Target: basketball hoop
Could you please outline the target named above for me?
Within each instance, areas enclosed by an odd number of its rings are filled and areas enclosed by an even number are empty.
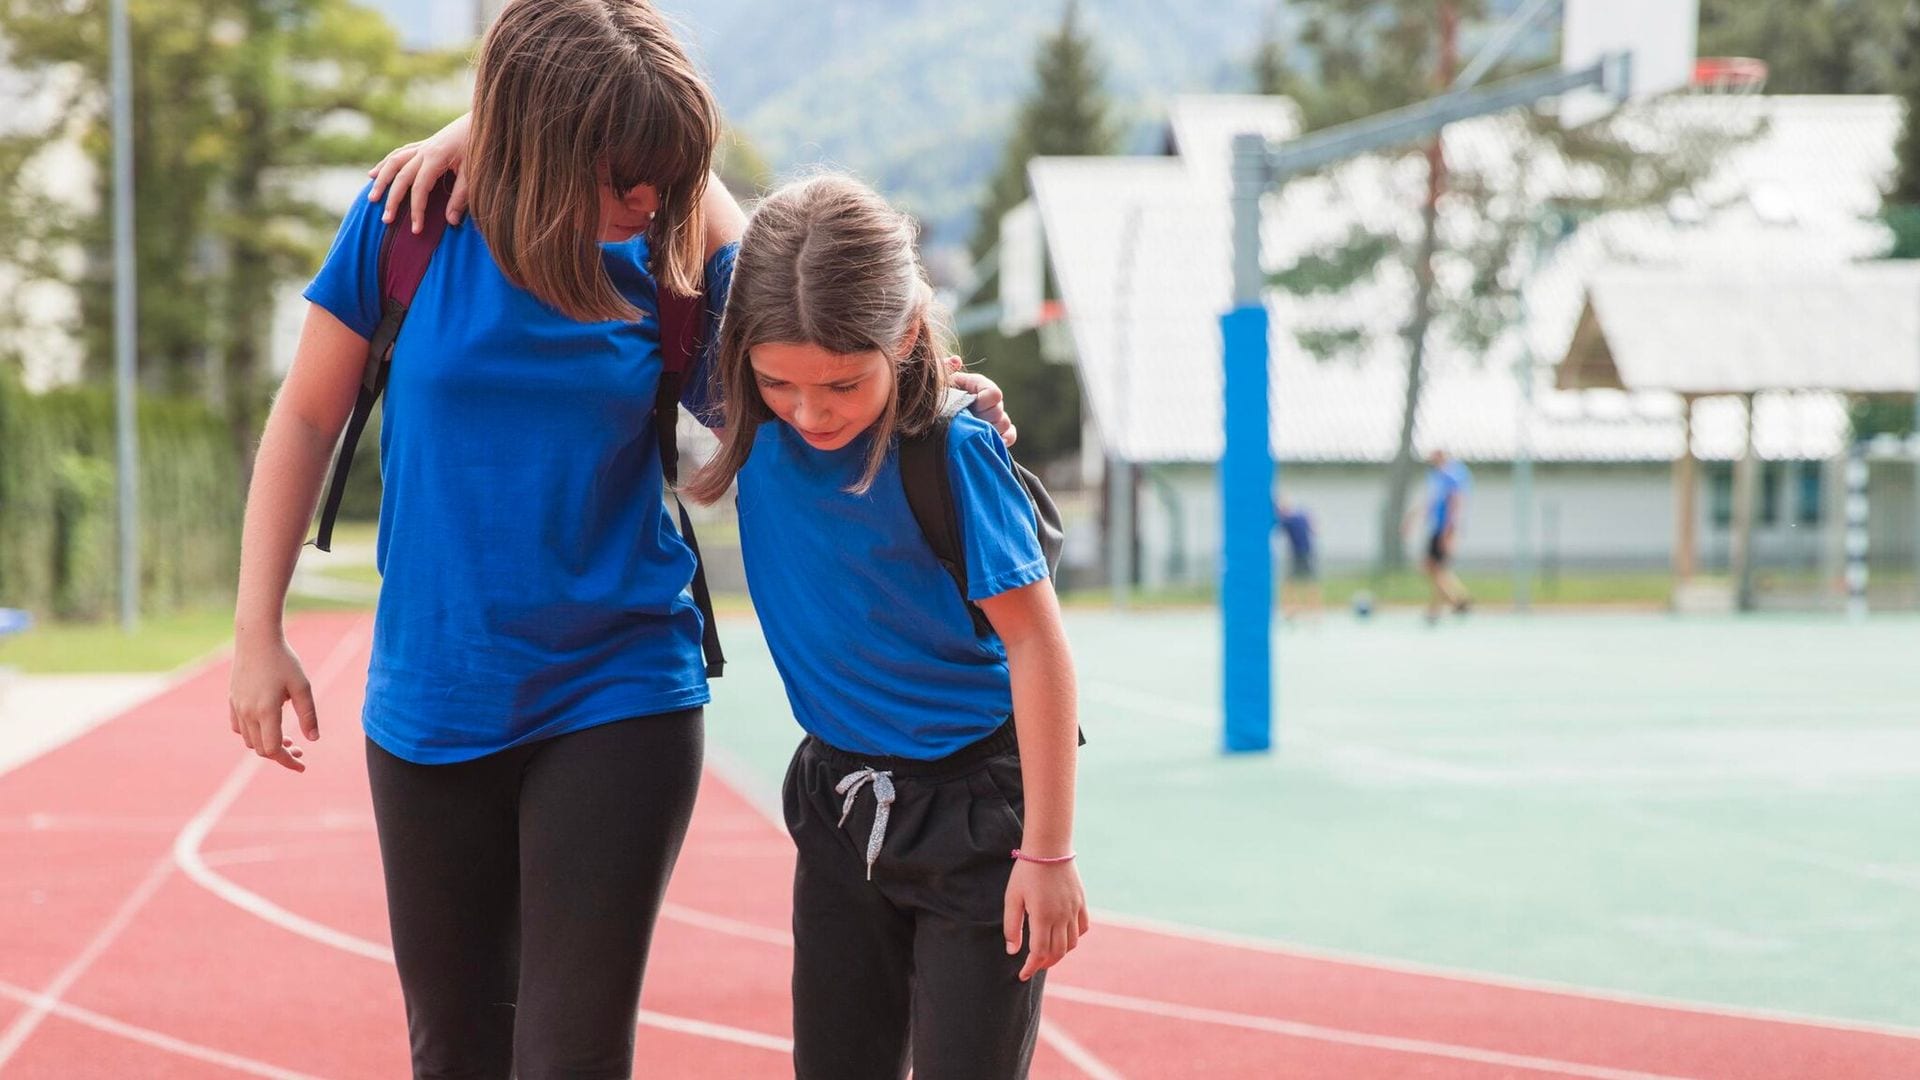
[[[1038,332],[1042,358],[1051,364],[1070,364],[1075,360],[1076,354],[1070,326],[1067,320],[1064,303],[1059,300],[1046,300],[1041,305],[1036,327]]]
[[[1701,132],[1712,132],[1717,138],[1703,141],[1691,148],[1677,148],[1680,153],[1690,155],[1694,161],[1704,161],[1725,152],[1727,140],[1739,141],[1756,133],[1762,121],[1758,118],[1764,109],[1760,98],[1770,71],[1765,61],[1747,57],[1701,57],[1696,60],[1689,91],[1698,97],[1726,99],[1714,103],[1699,102],[1685,113]]]
[[[1764,61],[1747,57],[1702,57],[1696,61],[1692,82],[1693,88],[1698,92],[1729,95],[1754,94],[1763,90],[1769,73],[1768,65]]]

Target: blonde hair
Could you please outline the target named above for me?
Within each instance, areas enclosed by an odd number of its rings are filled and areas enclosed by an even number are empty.
[[[713,372],[727,421],[720,448],[687,486],[686,493],[696,501],[711,502],[722,496],[750,455],[759,425],[775,417],[760,395],[749,358],[752,347],[772,343],[810,345],[841,355],[879,350],[892,360],[894,379],[885,410],[870,430],[871,442],[862,476],[849,490],[864,494],[883,464],[895,437],[925,433],[938,417],[948,383],[945,355],[950,336],[916,253],[917,225],[867,186],[848,176],[828,173],[788,184],[766,197],[750,217],[735,264]],[[895,353],[910,334],[914,341],[903,356]]]
[[[698,294],[704,251],[703,224],[699,210],[720,126],[712,96],[659,12],[645,0],[509,0],[480,47],[469,160],[472,214],[507,279],[565,314],[582,321],[637,320],[640,316],[606,274],[599,247],[601,169],[617,193],[648,183],[658,190],[660,205],[650,232],[653,272],[659,285],[688,296]]]

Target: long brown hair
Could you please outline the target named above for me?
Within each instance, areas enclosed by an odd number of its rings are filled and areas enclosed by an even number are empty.
[[[650,233],[653,272],[659,284],[686,295],[697,294],[705,248],[700,206],[720,125],[713,98],[659,12],[645,0],[509,0],[480,48],[469,164],[472,214],[507,279],[574,319],[592,321],[641,317],[608,278],[599,250],[601,169],[619,194],[646,183],[657,188],[661,202]]]
[[[911,218],[889,206],[876,192],[849,176],[828,173],[792,183],[767,196],[753,212],[741,242],[721,327],[714,373],[727,422],[719,449],[684,489],[691,499],[709,503],[721,497],[750,455],[759,425],[775,417],[760,395],[749,358],[752,347],[774,343],[811,345],[841,355],[880,350],[893,361],[894,382],[885,410],[870,430],[871,443],[863,474],[850,491],[865,493],[885,460],[894,436],[924,433],[937,418],[948,382],[944,358],[949,335],[916,253],[917,228]],[[915,340],[903,356],[896,351],[911,332]]]

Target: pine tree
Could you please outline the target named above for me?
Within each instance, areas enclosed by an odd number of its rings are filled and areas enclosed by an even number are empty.
[[[1042,40],[1034,55],[1035,88],[1022,104],[999,167],[990,182],[969,248],[977,260],[997,244],[1001,215],[1028,197],[1027,166],[1032,157],[1044,155],[1102,155],[1116,152],[1119,142],[1093,40],[1081,24],[1077,0],[1068,0],[1057,30]],[[962,342],[963,353],[1002,386],[1017,409],[1022,454],[1036,461],[1052,460],[1078,450],[1080,438],[1080,396],[1074,368],[1042,359],[1037,333],[1029,331],[1010,338],[993,331],[972,335]],[[980,299],[997,298],[997,274],[981,292]]]

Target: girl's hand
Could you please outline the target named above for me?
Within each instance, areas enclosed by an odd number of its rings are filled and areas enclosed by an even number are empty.
[[[1015,863],[1006,893],[1003,926],[1008,955],[1016,954],[1020,948],[1023,925],[1030,936],[1028,957],[1018,977],[1022,982],[1030,980],[1034,974],[1054,966],[1077,946],[1080,936],[1088,932],[1090,925],[1083,887],[1072,863],[1044,864],[1021,860]]]
[[[404,145],[391,152],[368,174],[375,180],[368,194],[369,201],[380,202],[384,191],[387,199],[382,221],[392,225],[402,199],[410,199],[412,231],[417,234],[423,230],[428,197],[434,186],[447,171],[454,170],[456,177],[447,208],[448,224],[458,224],[468,203],[468,188],[465,174],[460,172],[467,151],[471,124],[471,113],[454,120],[428,139]]]
[[[291,700],[303,734],[309,742],[319,739],[319,727],[311,686],[296,655],[283,640],[270,644],[237,644],[230,683],[230,720],[232,730],[242,737],[248,748],[294,772],[304,772],[303,752],[282,736],[282,709]]]
[[[1017,429],[1004,408],[1004,396],[998,385],[984,375],[965,371],[963,359],[955,355],[946,360],[952,374],[951,383],[956,388],[977,397],[969,410],[995,427],[1008,447],[1013,446],[1017,438]]]

